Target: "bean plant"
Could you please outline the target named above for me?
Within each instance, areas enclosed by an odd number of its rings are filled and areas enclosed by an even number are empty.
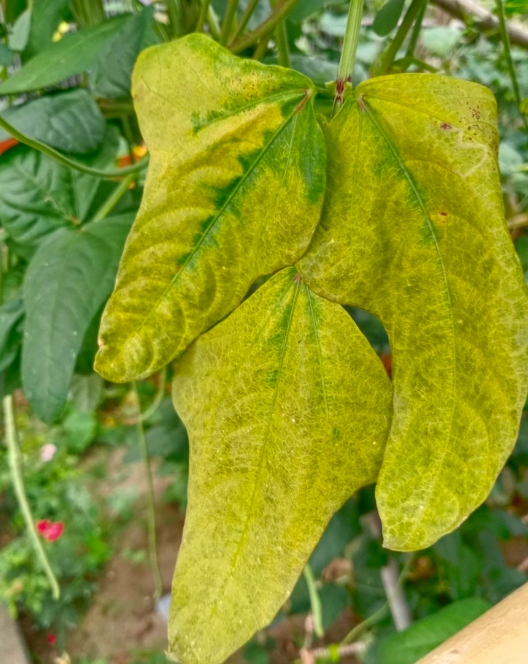
[[[5,111],[0,123],[21,144],[9,150],[0,162],[0,213],[8,259],[4,277],[11,279],[27,260],[21,296],[3,303],[5,395],[17,386],[19,357],[22,386],[36,414],[49,423],[61,416],[81,356],[98,348],[94,369],[107,381],[128,384],[172,366],[174,406],[190,436],[189,500],[184,535],[175,571],[169,626],[169,654],[184,664],[219,664],[272,619],[288,597],[333,514],[360,488],[374,482],[385,547],[398,551],[422,550],[456,528],[485,500],[514,445],[528,388],[528,305],[525,279],[506,225],[498,162],[497,108],[493,93],[482,85],[434,73],[390,73],[403,38],[401,28],[367,81],[352,85],[363,2],[352,0],[336,80],[324,86],[289,66],[284,20],[295,8],[296,0],[278,0],[260,25],[247,27],[258,3],[229,0],[220,26],[211,4],[182,2],[173,35],[154,23],[151,8],[91,25],[46,46],[0,85],[0,95],[26,95],[88,70],[87,87],[40,96]],[[392,352],[392,378],[348,312],[356,306],[378,317],[387,332]],[[123,169],[112,168],[119,145],[116,129],[105,125],[101,110],[115,118],[125,135],[140,131],[149,156]],[[140,128],[133,128],[120,100],[130,83],[123,74],[134,64],[131,93]],[[423,3],[412,2],[402,24],[407,31],[423,17]],[[57,127],[57,114],[77,126],[74,146]],[[273,37],[279,50],[279,65],[259,62]],[[148,166],[138,211],[130,186]],[[17,326],[25,310],[23,336]],[[109,190],[107,178],[121,178]]]

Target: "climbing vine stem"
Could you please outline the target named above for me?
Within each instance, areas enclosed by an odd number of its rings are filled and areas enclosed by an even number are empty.
[[[139,443],[143,459],[145,476],[147,483],[147,508],[148,512],[147,519],[149,558],[155,589],[154,596],[157,600],[161,597],[162,591],[162,580],[159,565],[156,535],[156,519],[152,473],[149,454],[144,430],[137,384],[134,382],[132,387],[134,393],[137,411],[137,416],[136,425]]]
[[[522,102],[519,84],[517,74],[511,52],[510,38],[507,26],[503,3],[503,0],[496,0],[496,8],[499,24],[500,33],[509,74],[516,105],[520,111]],[[521,115],[526,131],[528,131],[528,120],[522,112]]]
[[[35,551],[50,584],[53,599],[58,600],[60,596],[60,588],[49,561],[42,542],[39,538],[35,528],[35,522],[27,498],[23,479],[22,464],[22,457],[19,445],[14,413],[13,396],[9,394],[3,398],[3,404],[5,435],[11,479],[16,497]]]
[[[423,8],[427,5],[427,0],[412,0],[411,4],[408,9],[402,22],[394,38],[381,58],[379,74],[385,74],[389,72],[392,66],[397,54],[415,21],[416,20],[422,20],[419,18]]]
[[[127,167],[117,169],[103,170],[90,167],[76,160],[73,160],[51,147],[37,140],[31,138],[20,132],[3,118],[0,115],[0,126],[18,141],[50,157],[62,165],[96,177],[112,179],[126,176],[130,174],[139,172],[148,166],[148,154],[136,163]]]
[[[347,83],[351,83],[359,38],[364,0],[351,0],[350,3],[346,29],[338,72],[335,97],[335,106],[339,107],[343,103],[344,97],[344,90]]]
[[[314,631],[317,637],[321,639],[324,635],[324,632],[321,600],[317,588],[313,572],[309,564],[307,564],[303,571],[304,578],[308,587],[313,621]]]

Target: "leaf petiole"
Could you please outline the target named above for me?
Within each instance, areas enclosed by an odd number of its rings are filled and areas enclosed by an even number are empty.
[[[124,168],[104,170],[91,167],[69,158],[53,148],[35,139],[33,139],[21,133],[13,126],[0,116],[0,127],[6,131],[14,138],[20,142],[50,157],[62,165],[93,176],[108,179],[113,179],[119,177],[124,177],[130,174],[139,172],[148,166],[149,156],[145,155],[135,164]]]

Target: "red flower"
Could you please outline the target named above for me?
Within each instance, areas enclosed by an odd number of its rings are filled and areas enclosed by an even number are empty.
[[[51,525],[51,521],[47,520],[38,520],[36,524],[37,531],[41,534],[44,535],[48,530]]]
[[[51,645],[55,645],[57,639],[56,635],[52,634],[48,634],[47,639],[47,643]]]
[[[36,522],[36,527],[39,534],[48,541],[50,542],[54,541],[58,539],[62,536],[64,529],[64,524],[61,522],[52,522],[49,520],[40,520]]]

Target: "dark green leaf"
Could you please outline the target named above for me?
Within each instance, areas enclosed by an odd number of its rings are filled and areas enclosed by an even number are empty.
[[[6,81],[0,85],[0,95],[12,95],[53,86],[63,80],[91,69],[95,64],[107,42],[122,26],[127,17],[118,17],[109,20],[95,27],[85,28],[64,37],[57,42],[53,43],[33,58]]]
[[[13,26],[11,33],[9,34],[8,43],[9,48],[13,51],[20,52],[25,48],[29,35],[31,16],[31,10],[29,9],[20,14]]]
[[[490,603],[477,597],[456,602],[430,616],[416,622],[404,631],[396,633],[388,637],[380,644],[378,652],[379,664],[414,664],[421,658],[491,608]]]
[[[295,23],[299,23],[314,14],[321,11],[326,7],[344,4],[346,0],[301,0],[303,1],[298,3],[289,15],[289,19]]]
[[[91,96],[81,88],[54,95],[44,96],[19,106],[14,106],[7,109],[1,114],[3,118],[24,134],[63,151],[77,153],[91,152],[99,148],[103,141],[105,134],[105,119],[98,106]],[[4,130],[0,128],[0,142],[7,139],[11,136]]]
[[[0,222],[13,240],[22,245],[34,245],[51,232],[60,228],[73,228],[86,220],[100,182],[99,178],[94,177],[61,165],[54,160],[25,146],[18,146],[4,155],[0,163]],[[108,134],[102,151],[94,157],[86,160],[89,164],[103,167],[114,159],[116,146],[112,135]]]
[[[323,85],[328,82],[336,80],[338,65],[320,57],[310,56],[306,56],[299,54],[291,54],[291,67],[297,71],[307,76],[318,85]]]
[[[16,298],[6,302],[0,306],[0,371],[4,371],[15,359],[21,344],[22,327],[21,323],[24,312],[24,304],[22,298]]]
[[[444,581],[453,599],[462,599],[473,596],[476,591],[481,564],[480,559],[474,551],[464,543],[458,530],[437,541],[433,547],[438,561],[440,579]]]
[[[28,40],[24,52],[24,59],[29,59],[49,45],[56,30],[68,6],[68,0],[33,0],[30,27]]]
[[[156,34],[153,29],[153,11],[150,7],[128,18],[119,31],[106,43],[96,64],[90,75],[90,85],[96,97],[109,98],[130,97],[131,76],[133,67],[139,54],[144,48],[157,42]]]
[[[6,44],[0,43],[0,66],[8,66],[12,65],[14,58],[14,54]]]
[[[30,264],[24,284],[24,297],[27,311],[22,361],[22,371],[24,391],[36,413],[43,421],[52,422],[59,416],[66,402],[77,355],[89,324],[110,293],[113,285],[122,248],[132,222],[131,214],[90,224],[78,230],[60,229],[41,244]]]
[[[390,0],[377,12],[372,26],[375,33],[380,36],[386,36],[395,29],[403,11],[405,0]]]

